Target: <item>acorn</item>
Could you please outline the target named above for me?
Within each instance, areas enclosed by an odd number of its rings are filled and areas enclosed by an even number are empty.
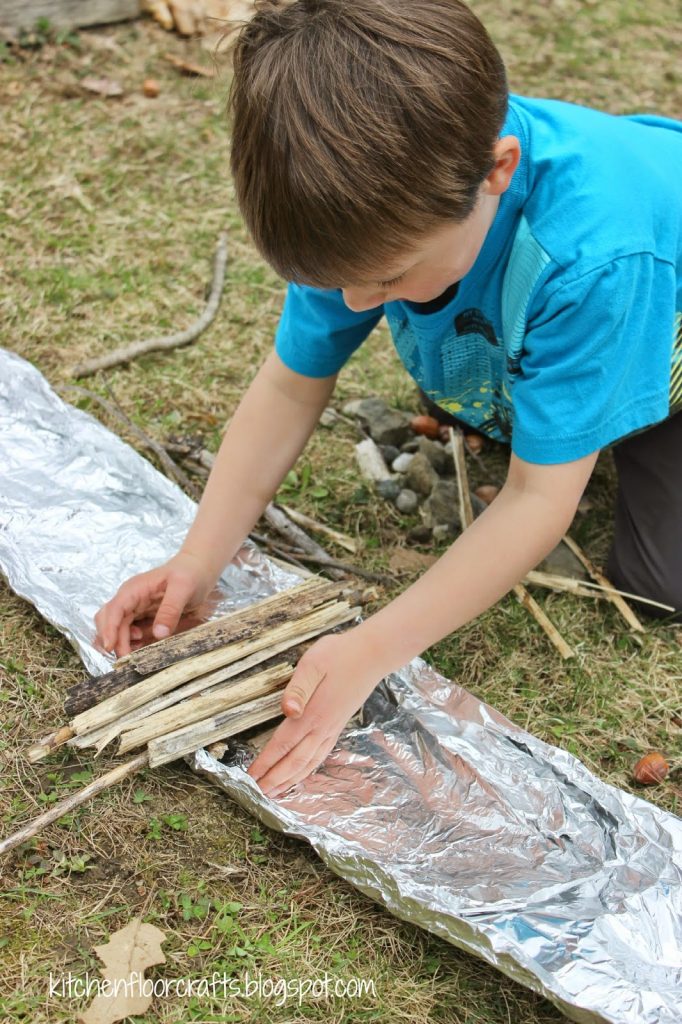
[[[496,485],[486,484],[487,485],[482,485],[475,489],[474,493],[478,497],[487,505],[489,505],[499,493],[499,489]]]
[[[660,783],[667,775],[670,768],[661,753],[657,752],[652,752],[644,756],[638,761],[633,770],[633,776],[636,781],[645,785]]]
[[[152,78],[146,78],[143,83],[142,90],[144,95],[149,98],[157,98],[160,92],[160,86],[158,81]]]
[[[438,438],[440,425],[438,421],[433,417],[426,415],[417,415],[411,419],[410,424],[412,430],[417,434],[423,435],[434,440]]]
[[[466,434],[464,438],[467,447],[472,454],[479,454],[484,446],[484,441],[483,437],[477,434]]]

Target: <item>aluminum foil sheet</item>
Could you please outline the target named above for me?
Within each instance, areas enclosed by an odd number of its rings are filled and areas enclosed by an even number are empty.
[[[330,868],[393,913],[488,961],[510,977],[552,1000],[572,1021],[677,1024],[682,1021],[682,820],[645,801],[604,783],[567,752],[540,741],[417,658],[377,686],[321,768],[279,799],[268,800],[244,770],[254,755],[246,744],[233,741],[221,762],[202,749],[185,759],[192,769],[214,783],[266,825],[309,842]],[[94,649],[93,614],[128,576],[159,563],[176,551],[193,516],[195,504],[139,455],[89,415],[61,401],[34,366],[0,348],[0,567],[15,591],[28,600],[75,645],[86,667],[95,675],[108,670],[112,661]],[[221,579],[211,617],[293,585],[297,580],[247,542]]]

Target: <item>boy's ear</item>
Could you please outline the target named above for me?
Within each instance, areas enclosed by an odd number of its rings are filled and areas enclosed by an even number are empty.
[[[495,145],[493,152],[496,163],[493,169],[483,182],[482,188],[485,193],[491,195],[501,195],[508,187],[520,160],[521,152],[521,146],[518,138],[511,134],[499,139]]]

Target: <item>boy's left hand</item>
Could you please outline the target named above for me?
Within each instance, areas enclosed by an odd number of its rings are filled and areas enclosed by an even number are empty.
[[[265,794],[272,799],[306,777],[321,765],[333,748],[342,730],[382,678],[368,653],[354,637],[352,629],[343,634],[331,634],[318,639],[303,655],[282,694],[282,706],[286,716],[248,770]]]

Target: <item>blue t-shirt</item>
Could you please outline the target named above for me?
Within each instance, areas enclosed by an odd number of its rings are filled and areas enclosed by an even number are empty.
[[[574,460],[655,423],[682,409],[682,122],[650,115],[615,116],[560,101],[511,96],[502,135],[513,134],[520,140],[522,156],[475,263],[447,304],[435,312],[421,312],[418,304],[398,300],[357,314],[346,307],[341,292],[289,284],[275,343],[279,356],[292,370],[315,378],[337,372],[385,314],[402,364],[432,400],[462,420],[498,440],[510,442],[515,454],[530,462],[550,464]]]

